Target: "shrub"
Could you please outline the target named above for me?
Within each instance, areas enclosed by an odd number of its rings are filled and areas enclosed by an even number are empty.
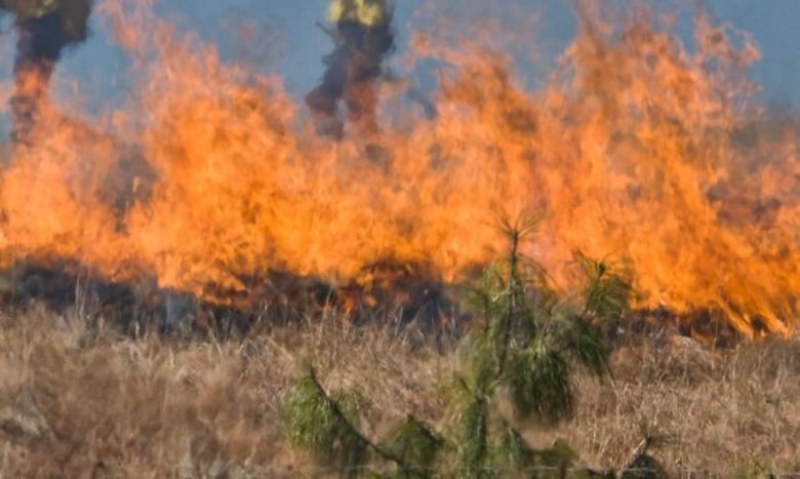
[[[295,445],[309,451],[320,465],[332,468],[345,477],[518,477],[521,473],[531,477],[564,477],[578,458],[568,445],[559,442],[544,451],[529,446],[515,425],[525,421],[546,427],[570,418],[574,411],[575,399],[570,377],[578,367],[601,379],[607,375],[610,349],[602,338],[596,324],[614,320],[626,311],[631,288],[626,277],[604,263],[580,257],[586,273],[586,285],[578,294],[559,297],[548,284],[546,274],[536,262],[523,256],[520,246],[535,227],[536,221],[503,223],[510,244],[507,257],[488,266],[472,295],[472,304],[478,314],[478,325],[465,340],[467,369],[455,379],[450,388],[450,406],[454,412],[445,437],[411,415],[380,443],[366,437],[359,428],[358,401],[350,394],[326,392],[313,372],[298,381],[285,397],[283,404],[288,436]],[[503,398],[511,404],[512,413],[506,418],[497,404]],[[594,477],[590,471],[570,471],[574,477]]]

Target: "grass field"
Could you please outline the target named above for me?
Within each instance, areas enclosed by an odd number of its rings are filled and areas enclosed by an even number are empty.
[[[356,387],[369,399],[366,433],[379,433],[410,412],[439,426],[444,420],[441,384],[461,367],[459,347],[436,345],[413,327],[400,334],[390,328],[376,325],[357,328],[336,317],[313,317],[302,323],[269,328],[237,341],[167,339],[154,334],[134,340],[73,311],[58,315],[34,304],[24,311],[0,315],[0,476],[6,477],[325,477],[305,455],[290,448],[282,433],[280,398],[313,361],[326,388]],[[575,379],[580,398],[575,419],[546,433],[532,427],[524,431],[531,444],[548,445],[559,439],[568,441],[586,466],[618,469],[626,464],[643,437],[643,427],[668,439],[654,454],[675,477],[764,477],[800,470],[797,440],[800,431],[800,342],[772,339],[717,351],[707,350],[688,338],[638,335],[618,339],[612,358],[613,378],[601,383],[579,376]]]

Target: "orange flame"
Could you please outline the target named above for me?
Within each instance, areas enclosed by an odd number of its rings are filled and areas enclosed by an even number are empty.
[[[594,257],[612,256],[626,261],[633,271],[639,306],[667,305],[679,311],[708,306],[724,310],[739,330],[750,335],[756,319],[773,332],[788,333],[797,326],[800,252],[798,244],[800,173],[796,139],[756,134],[758,112],[748,99],[755,89],[746,79],[746,68],[759,57],[747,34],[712,25],[702,13],[695,20],[696,51],[689,53],[669,28],[659,26],[644,7],[612,24],[590,7],[579,8],[580,30],[549,83],[538,91],[529,92],[514,84],[509,57],[465,42],[456,50],[420,34],[413,43],[417,55],[439,57],[454,65],[453,75],[443,77],[436,98],[437,118],[388,122],[377,139],[347,138],[339,144],[315,136],[309,128],[295,126],[305,117],[282,89],[280,79],[257,76],[237,66],[223,64],[213,48],[179,34],[154,16],[146,1],[131,10],[128,4],[107,1],[102,10],[143,73],[136,92],[138,107],[113,112],[105,134],[44,108],[31,146],[17,148],[2,176],[0,199],[4,213],[0,251],[4,266],[24,257],[44,261],[74,259],[110,279],[129,281],[154,276],[159,284],[222,302],[247,294],[251,280],[274,268],[344,280],[356,276],[365,265],[385,258],[429,264],[445,280],[457,280],[469,267],[486,262],[504,248],[502,235],[490,223],[497,210],[547,212],[531,251],[564,287],[570,285],[569,261],[575,249]],[[739,145],[750,137],[751,148]]]

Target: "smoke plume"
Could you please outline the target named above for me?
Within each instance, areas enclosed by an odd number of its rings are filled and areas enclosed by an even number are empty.
[[[36,2],[20,0],[7,0],[0,2],[0,9],[13,13],[18,33],[17,50],[14,68],[16,90],[11,100],[13,119],[12,139],[19,143],[28,141],[39,110],[46,98],[50,80],[55,66],[67,47],[83,42],[87,37],[87,26],[93,0],[58,0],[47,2]]]
[[[348,111],[348,120],[358,125],[362,131],[373,132],[377,130],[376,108],[377,104],[376,80],[382,75],[382,63],[385,58],[395,47],[395,36],[392,24],[392,8],[384,2],[384,15],[380,21],[369,22],[365,19],[342,16],[335,21],[335,30],[323,27],[335,42],[336,46],[333,52],[323,58],[326,69],[319,86],[306,96],[306,102],[317,117],[327,121],[328,125],[322,124],[323,132],[337,137],[341,136],[341,126],[338,121],[338,102],[343,101]]]

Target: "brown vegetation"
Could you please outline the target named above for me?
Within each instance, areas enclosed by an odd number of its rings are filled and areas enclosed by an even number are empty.
[[[370,433],[379,433],[410,411],[435,424],[443,423],[442,385],[459,365],[460,352],[433,347],[411,328],[402,334],[372,326],[357,328],[331,317],[309,319],[306,323],[274,328],[240,341],[170,340],[151,335],[135,341],[75,314],[57,315],[35,306],[23,313],[0,316],[0,467],[3,477],[314,477],[322,475],[305,456],[290,449],[283,437],[279,405],[282,394],[313,362],[323,383],[330,388],[357,387],[371,401],[368,407]],[[643,438],[643,428],[670,439],[655,455],[672,471],[702,470],[724,478],[743,473],[800,471],[796,438],[800,432],[800,343],[779,339],[743,344],[729,351],[711,351],[688,339],[676,337],[666,340],[639,336],[622,339],[613,356],[613,379],[601,384],[587,378],[577,377],[580,404],[574,421],[545,433],[531,427],[528,439],[537,444],[549,444],[559,438],[568,441],[588,466],[619,468],[627,462]]]

